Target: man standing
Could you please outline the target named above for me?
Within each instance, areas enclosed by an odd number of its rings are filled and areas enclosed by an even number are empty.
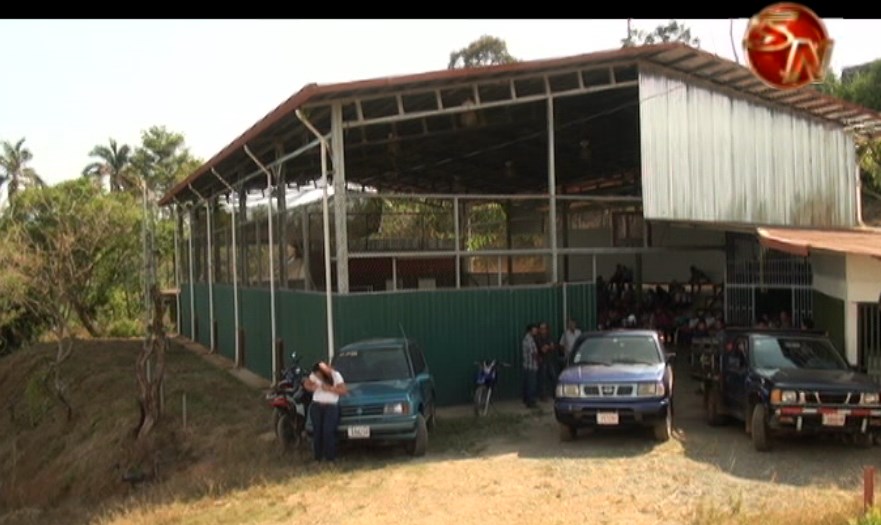
[[[574,319],[569,319],[568,322],[567,328],[562,335],[560,341],[560,345],[563,347],[564,357],[567,361],[573,350],[576,340],[581,334],[581,330],[578,328],[577,323]]]
[[[529,408],[536,408],[538,364],[538,353],[535,339],[538,334],[537,326],[533,324],[528,325],[521,344],[522,354],[522,363],[524,376],[523,393],[523,400],[525,405]]]
[[[538,379],[537,384],[539,397],[541,401],[546,402],[553,391],[557,377],[556,370],[557,366],[556,359],[556,346],[549,334],[549,328],[547,322],[541,322],[538,327],[538,334],[535,339],[535,343],[538,351],[539,360],[538,367]]]

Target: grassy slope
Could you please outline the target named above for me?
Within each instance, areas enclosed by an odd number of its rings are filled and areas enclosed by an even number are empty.
[[[0,361],[0,397],[4,410],[0,417],[0,513],[16,509],[63,508],[64,514],[95,510],[97,504],[131,493],[129,485],[120,481],[129,466],[131,435],[138,418],[134,372],[135,359],[140,347],[139,341],[117,341],[85,341],[78,343],[73,355],[65,365],[64,376],[68,382],[74,417],[69,423],[62,408],[48,397],[28,388],[29,381],[52,354],[51,345],[39,346],[34,351],[20,352]],[[243,385],[224,371],[208,365],[203,359],[175,345],[169,355],[164,426],[159,436],[164,445],[158,468],[159,474],[183,494],[215,489],[237,470],[219,468],[220,460],[234,466],[247,465],[257,467],[269,456],[266,445],[257,438],[268,428],[269,411],[260,393]],[[182,429],[182,395],[187,395],[188,429]],[[45,403],[48,409],[40,418],[40,406]]]
[[[172,349],[166,392],[167,408],[163,433],[162,482],[131,488],[120,480],[123,471],[117,465],[126,466],[129,437],[137,416],[132,366],[140,343],[131,341],[82,342],[66,367],[75,419],[66,423],[63,411],[53,404],[36,426],[31,425],[27,391],[28,380],[53,350],[48,346],[0,360],[0,482],[0,524],[28,524],[93,522],[109,525],[170,523],[190,524],[291,523],[317,512],[345,492],[345,501],[338,501],[336,511],[321,510],[321,522],[341,523],[354,518],[366,522],[385,522],[394,516],[383,516],[387,505],[397,508],[404,493],[421,490],[423,503],[434,505],[438,494],[474,483],[475,475],[488,474],[494,491],[523,485],[521,475],[547,476],[548,464],[528,460],[517,462],[512,468],[524,470],[514,477],[522,481],[498,485],[506,476],[505,468],[495,474],[485,459],[478,459],[486,443],[504,436],[518,438],[525,416],[500,413],[477,422],[467,414],[445,417],[433,437],[428,461],[413,462],[398,449],[346,455],[339,465],[329,469],[301,462],[302,457],[280,456],[272,440],[268,439],[270,412],[261,394],[182,348]],[[692,524],[796,523],[800,525],[844,523],[853,510],[849,501],[839,507],[814,508],[800,516],[771,510],[745,509],[737,505],[697,506]],[[181,396],[187,392],[189,428],[181,429]],[[466,492],[454,497],[453,505],[475,505]],[[442,513],[425,522],[445,522]],[[392,497],[377,498],[380,487]],[[18,453],[13,473],[13,442]]]

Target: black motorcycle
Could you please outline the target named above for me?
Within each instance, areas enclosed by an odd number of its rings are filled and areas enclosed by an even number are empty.
[[[300,366],[300,358],[295,352],[291,355],[293,363],[284,372],[281,380],[267,397],[273,409],[273,425],[277,440],[285,451],[293,450],[305,442],[306,436],[305,432],[308,409],[312,399],[312,394],[303,387],[303,382],[309,372]]]

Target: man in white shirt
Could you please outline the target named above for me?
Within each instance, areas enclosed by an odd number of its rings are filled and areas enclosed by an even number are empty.
[[[334,461],[336,457],[336,433],[340,417],[338,401],[340,396],[348,392],[342,375],[325,362],[319,362],[314,368],[308,379],[304,380],[304,386],[306,390],[313,393],[312,402],[310,406],[310,414],[313,430],[313,448],[315,461]]]
[[[577,339],[582,333],[580,329],[578,328],[577,323],[574,319],[570,319],[568,322],[567,328],[562,335],[559,344],[563,347],[565,358],[568,360]]]

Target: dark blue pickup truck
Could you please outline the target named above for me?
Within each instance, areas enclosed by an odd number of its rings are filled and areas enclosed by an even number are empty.
[[[640,426],[652,427],[657,441],[668,441],[672,432],[672,402],[673,374],[671,365],[673,354],[666,354],[656,332],[647,330],[620,330],[582,334],[575,343],[565,370],[560,374],[555,396],[555,416],[561,428],[561,440],[575,439],[579,428],[596,427]]]
[[[708,423],[712,425],[720,424],[730,417],[744,422],[746,431],[751,437],[755,448],[760,451],[770,450],[776,437],[786,434],[835,434],[851,436],[856,443],[863,446],[872,446],[873,434],[881,424],[880,387],[867,376],[849,365],[827,337],[820,333],[791,330],[771,330],[741,329],[726,331],[717,338],[718,344],[713,359],[708,361],[703,380],[704,401]]]

